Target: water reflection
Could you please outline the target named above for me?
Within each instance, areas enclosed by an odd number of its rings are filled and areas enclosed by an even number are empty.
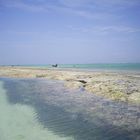
[[[100,139],[109,140],[132,140],[139,139],[139,119],[140,115],[138,111],[139,111],[139,107],[135,106],[130,106],[123,104],[113,102],[99,98],[93,95],[88,95],[87,98],[87,93],[78,91],[74,91],[64,88],[63,83],[57,81],[35,80],[29,80],[21,79],[23,80],[9,79],[1,79],[4,83],[4,88],[6,89],[9,102],[12,104],[30,105],[35,109],[36,114],[35,112],[34,117],[41,123],[45,130],[46,128],[50,131],[61,137],[72,138],[76,140],[102,140]],[[123,124],[118,124],[121,122]]]

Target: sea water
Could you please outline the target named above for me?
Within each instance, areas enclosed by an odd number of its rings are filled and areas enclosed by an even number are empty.
[[[113,70],[122,71],[140,71],[140,63],[95,63],[91,64],[58,64],[58,68],[72,69],[76,69],[91,70],[108,70],[115,71]],[[20,65],[22,66],[31,67],[46,68],[52,68],[52,65],[50,64],[42,65],[38,64],[40,65]]]
[[[73,68],[84,69],[88,69],[93,70],[91,69],[96,70],[140,70],[140,64],[138,63],[98,63],[94,64],[70,64],[72,65],[64,64],[60,65],[60,67],[65,68]]]
[[[1,78],[0,83],[0,140],[103,140],[140,140],[140,105],[129,105],[125,103],[114,102],[79,90],[71,90],[64,87],[63,82],[50,80],[38,79],[15,79]]]
[[[13,104],[8,101],[8,98],[6,94],[7,91],[3,88],[3,82],[0,81],[0,122],[0,140],[73,140],[73,138],[71,137],[67,137],[63,138],[63,137],[57,135],[48,129],[43,127],[44,126],[40,124],[36,117],[37,117],[37,113],[35,109],[32,106],[24,104],[17,103]],[[22,90],[21,93],[22,95]]]

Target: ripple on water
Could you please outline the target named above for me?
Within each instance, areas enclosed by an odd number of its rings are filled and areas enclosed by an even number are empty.
[[[62,82],[55,81],[39,80],[14,80],[4,79],[2,87],[5,89],[5,94],[7,97],[7,103],[9,107],[9,114],[6,116],[11,116],[12,113],[17,114],[16,111],[20,111],[21,115],[22,116],[18,116],[18,120],[21,122],[24,122],[24,129],[29,132],[24,135],[33,135],[32,127],[35,128],[36,135],[40,136],[37,140],[41,140],[44,138],[50,137],[49,140],[67,139],[84,140],[102,140],[100,139],[109,140],[128,140],[139,139],[140,122],[139,119],[139,106],[133,106],[122,103],[113,102],[96,96],[92,94],[89,94],[84,91],[76,90],[69,90],[64,87]],[[20,108],[15,111],[10,112],[12,108]],[[27,138],[23,138],[20,134],[18,139],[23,139],[28,140]],[[13,115],[11,120],[15,126],[17,120],[12,121]],[[24,119],[29,117],[31,121]],[[21,130],[24,132],[23,127]],[[5,133],[7,131],[5,128]],[[15,119],[17,116],[15,115]]]

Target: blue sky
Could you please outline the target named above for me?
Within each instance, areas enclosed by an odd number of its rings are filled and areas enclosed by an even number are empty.
[[[0,65],[25,64],[70,63],[105,63],[140,62],[140,0],[0,0]]]

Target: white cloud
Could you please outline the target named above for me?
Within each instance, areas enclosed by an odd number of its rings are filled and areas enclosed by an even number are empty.
[[[109,11],[111,10],[109,9],[114,10],[116,7],[116,5],[130,6],[135,5],[140,3],[139,0],[57,0],[55,3],[53,0],[50,2],[43,0],[35,0],[37,1],[31,0],[9,0],[0,0],[2,6],[9,8],[15,8],[29,11],[36,12],[55,12],[67,14],[71,14],[75,16],[78,16],[90,19],[94,19],[96,20],[98,19],[103,20],[116,19],[122,16]],[[112,8],[104,8],[107,6],[115,6]]]
[[[21,1],[11,1],[13,2],[10,1],[2,4],[4,5],[2,6],[9,8],[15,8],[29,11],[36,12],[42,12],[40,11],[44,12],[48,10],[47,9],[41,5],[37,5],[31,4],[33,5],[25,3],[24,3]]]
[[[133,6],[139,4],[140,4],[140,1],[138,0],[99,0],[95,2],[99,4],[113,5],[115,6],[118,5]]]
[[[60,3],[64,5],[64,6],[71,7],[79,7],[84,6],[90,3],[92,0],[58,0],[59,2]]]
[[[17,8],[31,11],[35,12],[46,11],[46,9],[41,6],[30,5],[24,4],[16,4],[12,5],[8,5],[9,7],[13,7]]]
[[[88,28],[86,27],[77,27],[69,26],[67,27],[74,31],[86,33],[94,33],[101,34],[116,33],[135,33],[140,32],[140,28],[135,28],[127,26],[97,26]]]
[[[93,5],[100,6],[123,6],[121,5],[126,6],[132,6],[140,4],[140,1],[138,0],[58,0],[60,3],[66,6],[71,7],[77,7],[89,5],[87,6],[91,5],[92,7]]]
[[[133,27],[121,26],[106,26],[104,27],[97,27],[97,30],[100,30],[102,32],[107,32],[105,33],[114,32],[118,32],[129,33],[140,32],[140,29],[132,28]]]

